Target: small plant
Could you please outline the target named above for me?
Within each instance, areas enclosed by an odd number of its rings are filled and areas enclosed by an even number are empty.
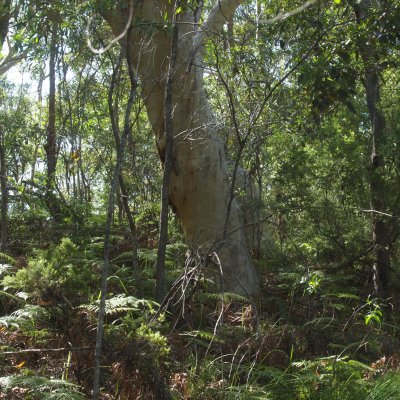
[[[374,323],[380,327],[381,325],[382,316],[383,316],[380,305],[377,303],[377,299],[370,299],[370,297],[368,297],[366,304],[368,306],[368,310],[366,314],[364,315],[365,325],[369,325]]]
[[[309,273],[301,278],[300,283],[305,285],[305,287],[304,291],[308,293],[309,294],[314,294],[318,292],[322,279],[321,274],[318,270],[318,272]]]

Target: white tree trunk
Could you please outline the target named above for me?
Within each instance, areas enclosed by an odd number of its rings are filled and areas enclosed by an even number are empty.
[[[207,29],[220,30],[227,17],[232,14],[240,2],[239,0],[224,0],[214,7],[206,24],[201,28],[195,29],[190,12],[182,12],[179,16],[179,35],[178,58],[173,93],[174,163],[170,187],[170,201],[181,222],[184,233],[189,244],[207,254],[217,253],[223,269],[222,289],[248,296],[255,296],[258,291],[258,278],[250,256],[244,232],[240,208],[235,199],[232,204],[225,237],[224,232],[228,201],[231,195],[227,161],[222,140],[218,137],[218,127],[204,91],[202,71],[200,60],[201,48],[204,39],[211,34]],[[171,20],[172,6],[168,0],[135,1],[134,18],[140,18],[142,24],[134,25],[130,37],[130,55],[140,77],[147,113],[156,136],[158,150],[162,161],[165,145],[164,118],[164,97],[168,61],[171,45],[171,30],[165,27],[164,14]],[[102,12],[116,36],[123,30],[127,19],[127,3],[124,9],[120,8],[113,12]],[[214,275],[218,283],[219,267],[215,265]]]

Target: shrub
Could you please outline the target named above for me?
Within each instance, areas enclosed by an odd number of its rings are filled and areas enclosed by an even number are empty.
[[[36,250],[34,256],[30,259],[26,268],[21,269],[14,274],[6,276],[2,281],[4,287],[26,292],[31,296],[43,302],[49,302],[65,300],[76,304],[80,300],[88,295],[88,284],[91,280],[91,272],[80,253],[78,248],[69,238],[63,238],[60,244],[51,246],[46,250]]]

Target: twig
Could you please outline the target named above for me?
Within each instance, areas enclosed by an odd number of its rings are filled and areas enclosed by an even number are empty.
[[[372,210],[362,210],[362,212],[365,212],[374,213],[386,216],[392,218],[400,219],[400,218],[394,215],[390,214],[375,210],[371,209]]]
[[[92,346],[85,346],[87,347],[83,347],[69,348],[67,347],[63,348],[43,349],[26,349],[15,351],[10,351],[0,352],[0,355],[14,355],[30,353],[36,353],[57,352],[62,352],[69,351],[74,352],[88,350],[93,350],[96,348]]]

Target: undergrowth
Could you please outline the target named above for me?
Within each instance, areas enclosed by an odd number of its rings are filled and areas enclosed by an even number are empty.
[[[121,247],[121,251],[113,255],[109,284],[110,290],[106,305],[103,363],[102,399],[179,399],[206,400],[210,399],[313,400],[397,400],[400,393],[398,327],[396,316],[388,314],[386,305],[376,299],[362,296],[351,284],[351,277],[333,273],[328,274],[299,267],[289,272],[272,269],[263,287],[267,295],[258,304],[250,303],[244,298],[230,293],[209,293],[209,280],[202,276],[203,266],[187,280],[180,280],[169,300],[160,305],[152,300],[151,278],[154,274],[155,249],[143,248],[139,254],[143,297],[134,296],[136,284],[129,266],[129,253]],[[14,258],[2,257],[7,263],[0,266],[0,399],[79,399],[90,398],[94,349],[94,333],[99,306],[96,275],[101,265],[101,248],[99,239],[80,246],[65,238],[57,245],[35,251],[24,266],[16,266]],[[178,271],[183,269],[186,247],[179,243],[169,247],[167,264],[168,278],[171,283],[179,277]]]

